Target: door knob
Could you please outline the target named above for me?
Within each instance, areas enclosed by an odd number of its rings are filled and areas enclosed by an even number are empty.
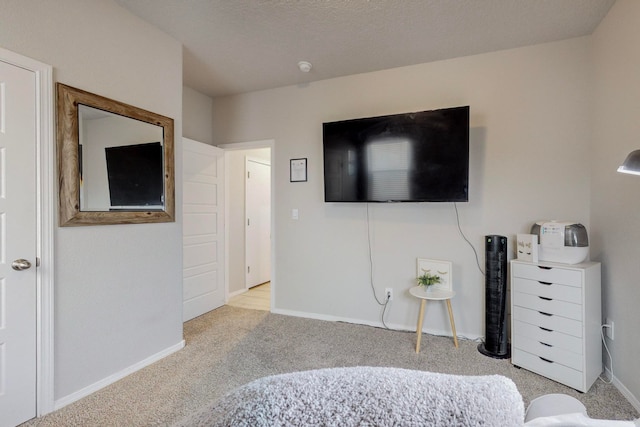
[[[12,262],[12,268],[15,270],[19,271],[28,269],[31,267],[31,263],[28,260],[24,259],[17,259]]]

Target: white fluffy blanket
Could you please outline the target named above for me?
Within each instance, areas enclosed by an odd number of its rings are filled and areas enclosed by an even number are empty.
[[[524,405],[515,385],[510,379],[502,376],[459,376],[393,368],[356,367],[314,370],[273,376],[262,378],[240,387],[214,403],[179,422],[175,426],[419,426],[522,426],[524,419]]]

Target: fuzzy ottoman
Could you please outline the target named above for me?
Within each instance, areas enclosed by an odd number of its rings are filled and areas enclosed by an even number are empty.
[[[176,423],[174,427],[199,426],[443,426],[522,426],[524,421],[524,404],[515,384],[508,378],[496,375],[488,376],[459,376],[393,368],[355,367],[314,370],[265,377],[239,387],[219,400]]]

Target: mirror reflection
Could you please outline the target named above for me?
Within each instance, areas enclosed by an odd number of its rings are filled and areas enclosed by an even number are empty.
[[[81,104],[78,109],[79,123],[79,154],[80,192],[80,211],[142,210],[162,210],[164,206],[163,171],[163,127],[122,116]]]
[[[174,124],[171,118],[69,86],[57,82],[57,145],[59,197],[59,225],[66,226],[154,223],[175,221],[174,138]]]

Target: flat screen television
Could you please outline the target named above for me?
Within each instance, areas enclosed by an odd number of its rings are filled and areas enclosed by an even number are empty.
[[[469,106],[434,110],[332,122],[323,124],[324,184],[325,202],[468,202],[469,160]]]
[[[163,204],[163,148],[160,142],[111,147],[105,149],[111,210],[128,209],[162,208]]]

